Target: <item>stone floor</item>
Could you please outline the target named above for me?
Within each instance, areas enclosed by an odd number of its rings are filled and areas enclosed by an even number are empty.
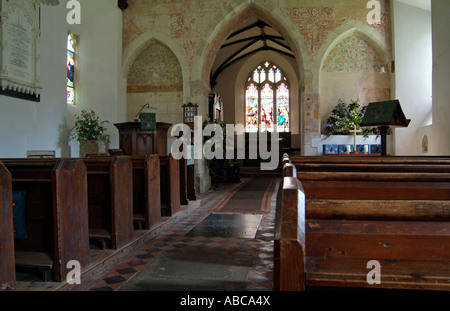
[[[17,290],[42,290],[53,291],[57,290],[72,291],[113,291],[118,290],[131,279],[158,257],[175,252],[184,253],[196,253],[200,256],[208,254],[221,254],[225,256],[244,256],[248,258],[252,258],[243,290],[248,291],[272,291],[273,249],[276,194],[279,185],[279,179],[277,179],[276,185],[270,199],[271,212],[256,215],[261,215],[259,225],[254,235],[250,237],[200,235],[188,233],[199,224],[208,216],[212,214],[215,207],[241,184],[223,184],[218,190],[198,195],[197,201],[191,201],[189,206],[184,206],[184,212],[176,220],[169,221],[154,232],[142,234],[140,245],[114,252],[110,250],[104,251],[92,251],[92,255],[97,256],[95,265],[90,268],[88,273],[83,273],[81,280],[81,285],[72,285],[49,282],[45,283],[37,281],[19,285]],[[242,182],[247,181],[243,177]]]

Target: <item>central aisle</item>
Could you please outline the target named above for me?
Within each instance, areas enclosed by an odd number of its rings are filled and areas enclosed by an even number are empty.
[[[144,246],[107,269],[95,280],[91,280],[88,289],[92,291],[104,290],[137,291],[201,290],[205,291],[224,290],[272,291],[273,247],[276,194],[280,179],[257,177],[242,180],[241,184],[225,184],[217,191],[199,195],[200,203],[197,208],[167,229],[164,233],[150,241]],[[249,213],[245,212],[245,206],[254,201],[265,204],[267,211]],[[239,213],[228,212],[222,213],[216,210],[226,202],[229,210],[234,208],[229,203],[235,204]],[[255,210],[255,203],[250,207]],[[255,192],[259,188],[263,189]]]

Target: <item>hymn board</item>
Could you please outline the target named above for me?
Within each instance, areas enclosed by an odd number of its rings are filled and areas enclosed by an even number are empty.
[[[194,123],[195,117],[197,114],[198,105],[193,103],[183,104],[183,123],[189,126],[191,130],[191,134],[193,137]],[[188,151],[187,152],[191,154],[187,158],[187,163],[186,163],[189,169],[194,163],[194,146],[193,144],[188,147]]]
[[[194,118],[197,114],[197,110],[198,106],[197,104],[188,103],[183,105],[183,123],[188,125],[191,129],[192,131],[194,128]]]

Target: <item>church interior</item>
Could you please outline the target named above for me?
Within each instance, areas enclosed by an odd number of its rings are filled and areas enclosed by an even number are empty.
[[[450,291],[450,175],[449,32],[450,2],[442,0],[123,0],[0,0],[0,291],[190,291],[293,291],[361,288]]]

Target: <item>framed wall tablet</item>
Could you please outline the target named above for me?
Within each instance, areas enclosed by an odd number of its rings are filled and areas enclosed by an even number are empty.
[[[12,1],[4,0],[0,0],[0,94],[17,97],[29,100],[39,101],[42,88],[40,84],[40,27],[39,23],[40,1],[36,0],[16,0]]]

